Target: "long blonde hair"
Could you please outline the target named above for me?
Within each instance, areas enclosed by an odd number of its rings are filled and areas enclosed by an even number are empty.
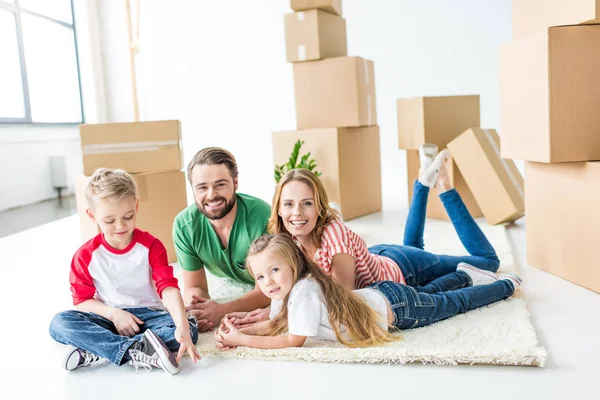
[[[306,257],[288,235],[281,234],[277,235],[265,235],[255,240],[250,248],[247,259],[247,268],[252,272],[251,260],[252,256],[268,250],[273,251],[287,264],[292,268],[294,279],[294,285],[302,278],[313,278],[321,288],[328,312],[328,318],[337,339],[341,343],[350,347],[367,347],[399,340],[400,336],[390,334],[387,329],[382,329],[378,323],[379,315],[360,298],[355,294],[345,289],[327,275],[315,264]],[[275,336],[286,332],[288,328],[288,302],[290,294],[289,292],[282,301],[282,308],[278,315],[272,320],[268,335]],[[343,337],[339,329],[342,324],[347,328],[348,340]]]
[[[313,173],[306,169],[295,169],[289,171],[280,179],[273,198],[272,204],[271,215],[268,222],[268,230],[270,234],[289,234],[284,225],[282,219],[279,215],[279,211],[283,187],[288,183],[294,181],[302,182],[312,189],[315,197],[315,203],[318,214],[318,218],[315,227],[311,233],[311,241],[318,247],[320,247],[322,234],[325,226],[333,220],[339,218],[338,212],[329,206],[328,196],[320,179]]]

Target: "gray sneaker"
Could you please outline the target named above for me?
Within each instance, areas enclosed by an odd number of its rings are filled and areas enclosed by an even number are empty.
[[[135,366],[136,372],[140,366],[149,371],[153,368],[160,368],[173,375],[179,373],[179,366],[174,355],[170,351],[163,341],[151,330],[147,329],[144,333],[142,340],[133,344],[128,351],[130,358],[129,364]]]
[[[70,349],[65,359],[64,363],[66,370],[71,371],[83,367],[98,365],[102,365],[108,363],[108,360],[100,357],[85,350],[78,348],[70,346]]]

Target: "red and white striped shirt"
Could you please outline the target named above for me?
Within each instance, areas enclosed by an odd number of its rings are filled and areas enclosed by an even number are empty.
[[[387,280],[405,284],[403,275],[399,267],[392,259],[382,256],[370,253],[364,240],[341,221],[335,219],[325,226],[321,239],[321,245],[315,254],[314,261],[329,275],[331,275],[332,263],[333,258],[336,254],[345,253],[350,255],[354,258],[356,267],[355,274],[355,287],[358,289],[363,288],[372,283],[380,281]]]
[[[123,250],[114,249],[106,242],[102,233],[82,245],[73,257],[70,274],[71,291],[74,305],[94,298],[110,306],[121,308],[151,307],[164,309],[161,299],[163,290],[168,287],[178,288],[178,281],[173,275],[173,269],[168,263],[166,250],[163,244],[157,238],[146,232],[135,228],[131,243]]]

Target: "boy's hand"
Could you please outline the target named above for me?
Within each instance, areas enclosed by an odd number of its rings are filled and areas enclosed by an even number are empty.
[[[128,312],[121,309],[115,309],[112,316],[111,321],[115,326],[118,333],[123,336],[133,337],[140,332],[139,324],[141,326],[144,322],[134,315]]]
[[[176,340],[180,343],[180,347],[177,356],[177,362],[179,362],[185,353],[186,351],[194,363],[201,358],[195,346],[192,341],[190,332],[189,328],[185,329],[176,328],[175,335]]]
[[[194,294],[191,303],[185,308],[189,315],[194,317],[197,321],[199,332],[204,332],[209,330],[218,324],[224,314],[221,310],[221,305],[212,300],[206,299]]]
[[[269,319],[270,308],[265,308],[263,309],[257,309],[253,311],[249,312],[237,312],[226,314],[224,318],[230,319],[234,324],[237,328],[243,328],[254,325],[255,323],[267,320]]]

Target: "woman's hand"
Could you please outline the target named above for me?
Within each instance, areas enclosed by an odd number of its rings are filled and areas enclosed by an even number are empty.
[[[270,308],[267,308],[261,309],[257,309],[253,311],[249,312],[236,312],[227,314],[224,318],[232,320],[235,326],[236,327],[241,329],[246,327],[251,326],[258,322],[264,321],[269,319]]]

